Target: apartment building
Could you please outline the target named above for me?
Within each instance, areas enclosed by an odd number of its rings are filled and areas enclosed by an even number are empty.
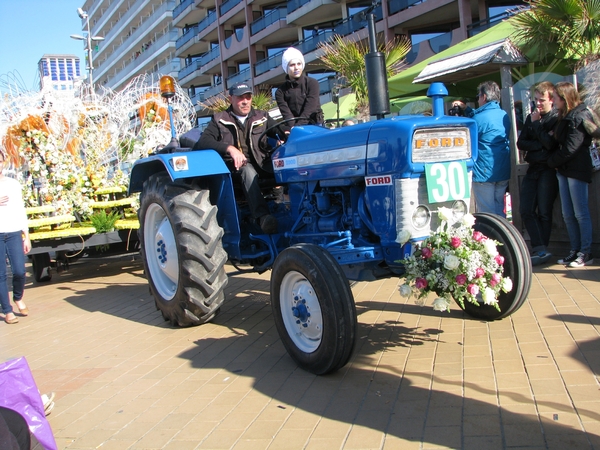
[[[86,0],[82,8],[88,13],[92,35],[105,37],[93,50],[94,82],[116,90],[125,86],[130,79],[141,73],[169,74],[178,79],[180,85],[186,89],[195,105],[224,92],[234,83],[244,80],[256,88],[266,89],[275,88],[284,81],[285,75],[281,68],[281,56],[286,47],[293,46],[304,52],[306,63],[306,73],[320,80],[322,103],[330,101],[332,89],[337,88],[335,74],[329,73],[319,60],[319,44],[330,39],[337,34],[349,39],[366,39],[368,35],[365,9],[375,14],[377,34],[389,40],[397,36],[409,36],[414,45],[407,59],[409,65],[419,62],[489,27],[506,16],[505,12],[525,2],[514,0],[381,0],[374,5],[367,0]],[[197,106],[198,116],[210,114]]]
[[[93,79],[96,87],[103,86],[115,90],[123,89],[131,79],[142,73],[177,76],[180,68],[180,61],[175,55],[175,45],[180,31],[173,24],[172,13],[177,4],[176,0],[85,0],[81,8],[87,15],[87,19],[82,17],[82,30],[87,32],[86,20],[89,20],[91,35],[103,37],[102,41],[97,42],[92,49]]]
[[[50,54],[44,54],[38,62],[38,68],[40,84],[40,90],[73,91],[76,82],[82,78],[80,67],[80,58],[74,55]]]

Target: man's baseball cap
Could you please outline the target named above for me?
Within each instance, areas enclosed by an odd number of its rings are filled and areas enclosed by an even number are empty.
[[[239,96],[243,95],[247,93],[253,93],[253,89],[247,84],[242,82],[238,83],[237,83],[230,87],[229,92],[230,95]]]

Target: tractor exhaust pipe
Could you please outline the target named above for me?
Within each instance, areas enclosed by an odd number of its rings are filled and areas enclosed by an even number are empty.
[[[377,117],[377,120],[383,119],[385,115],[390,113],[390,107],[387,76],[385,60],[385,55],[377,51],[376,42],[375,21],[374,14],[370,13],[367,15],[368,27],[369,46],[370,52],[365,55],[366,75],[369,100],[370,115]]]

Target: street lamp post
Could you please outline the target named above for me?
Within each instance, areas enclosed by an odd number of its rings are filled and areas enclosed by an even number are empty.
[[[89,83],[92,94],[94,92],[93,79],[93,55],[92,42],[95,42],[104,40],[104,37],[91,35],[89,20],[89,15],[79,7],[77,11],[80,18],[86,21],[87,36],[75,35],[71,35],[70,37],[77,40],[81,40],[86,41],[87,59],[87,68],[89,75]]]

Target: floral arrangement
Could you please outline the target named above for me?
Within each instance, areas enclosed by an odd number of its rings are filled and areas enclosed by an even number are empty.
[[[438,213],[441,223],[437,231],[420,243],[420,247],[410,256],[401,261],[406,269],[406,282],[399,287],[400,295],[407,298],[414,296],[417,304],[422,305],[430,292],[435,292],[438,296],[433,303],[434,310],[449,311],[452,296],[464,309],[464,300],[477,305],[481,303],[494,306],[499,311],[498,298],[501,292],[510,292],[512,288],[512,280],[508,277],[503,276],[504,257],[498,253],[497,247],[499,243],[474,230],[475,216],[466,213],[459,222],[453,223],[453,211],[449,208],[439,208]],[[400,232],[399,241],[407,242],[410,237]]]

